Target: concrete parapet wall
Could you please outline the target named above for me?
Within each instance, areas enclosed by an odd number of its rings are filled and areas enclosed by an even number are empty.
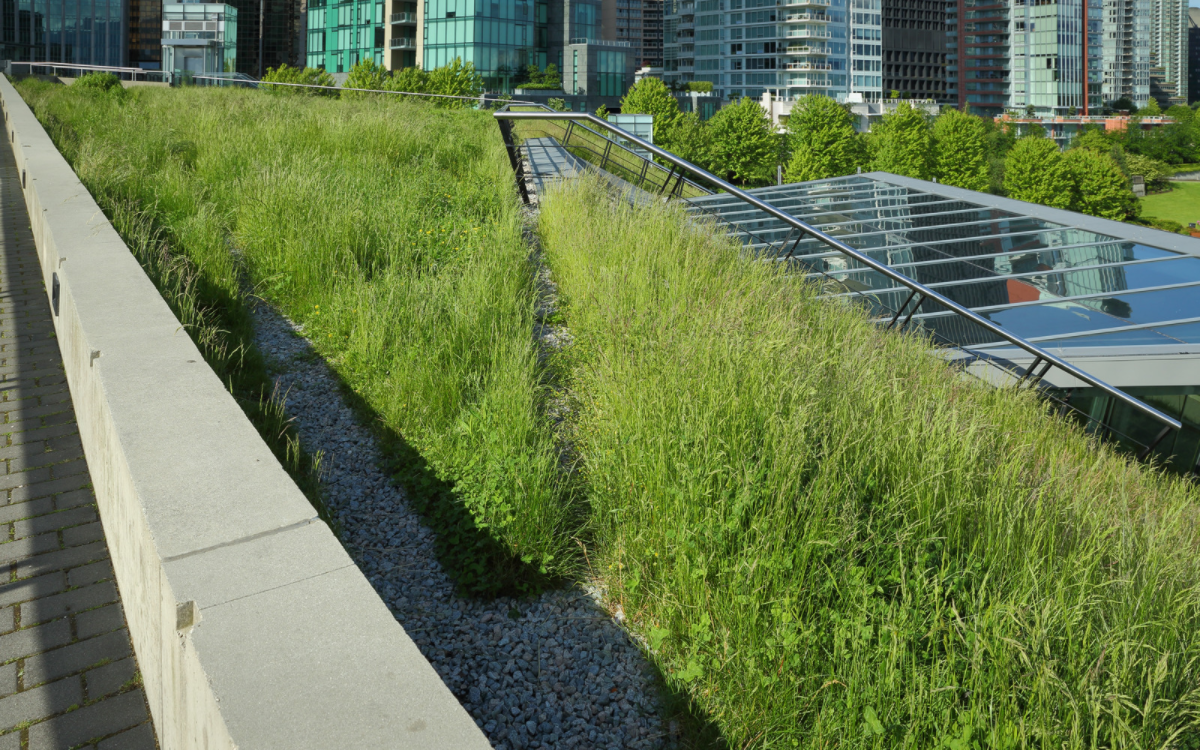
[[[162,748],[488,748],[489,744],[280,465],[218,379],[123,242],[8,80],[0,76],[0,95],[8,140],[16,156],[48,295],[59,281],[58,311],[53,320],[130,632]]]

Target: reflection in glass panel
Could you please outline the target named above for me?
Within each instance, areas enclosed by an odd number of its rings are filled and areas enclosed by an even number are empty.
[[[1122,331],[1069,338],[1038,341],[1037,346],[1047,349],[1106,346],[1136,346],[1182,344],[1200,344],[1200,322],[1193,322],[1127,331]]]

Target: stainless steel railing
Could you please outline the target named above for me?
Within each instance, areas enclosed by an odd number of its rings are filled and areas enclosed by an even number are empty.
[[[590,129],[598,129],[630,143],[672,166],[671,174],[683,185],[686,172],[697,178],[696,182],[707,183],[782,222],[797,233],[796,242],[807,236],[883,275],[897,284],[911,290],[908,298],[892,318],[889,327],[893,327],[907,310],[909,319],[926,300],[934,302],[1035,357],[1017,383],[1039,382],[1051,368],[1055,368],[1148,416],[1164,426],[1155,440],[1140,455],[1145,456],[1173,429],[1181,429],[1181,422],[1012,333],[954,301],[825,233],[674,154],[628,133],[591,114],[566,112],[515,112],[505,107],[494,113],[495,118],[502,123],[515,121],[564,120],[587,123]],[[505,134],[506,144],[512,137]]]

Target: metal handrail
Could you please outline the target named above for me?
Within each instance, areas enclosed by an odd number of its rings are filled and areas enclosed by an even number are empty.
[[[749,194],[702,168],[612,125],[603,119],[587,113],[553,112],[513,112],[503,108],[493,114],[498,120],[547,120],[556,119],[583,120],[594,126],[613,133],[681,170],[687,170],[731,195],[781,221],[799,232],[801,237],[806,235],[861,263],[911,290],[910,300],[919,295],[918,306],[926,300],[932,300],[1033,356],[1034,360],[1021,380],[1025,380],[1041,363],[1045,365],[1038,379],[1052,366],[1120,401],[1171,429],[1182,429],[1182,423],[1145,403],[1104,382],[1043,349],[1019,337],[935,291],[781,210]],[[1156,443],[1167,433],[1164,429]],[[908,306],[907,301],[896,317]]]

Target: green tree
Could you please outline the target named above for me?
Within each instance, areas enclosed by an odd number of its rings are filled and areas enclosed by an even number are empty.
[[[1178,123],[1186,125],[1193,123],[1195,116],[1195,111],[1191,108],[1182,104],[1176,104],[1167,109],[1165,114],[1173,119]]]
[[[1162,110],[1156,99],[1151,98],[1145,107],[1140,108],[1137,112],[1138,117],[1151,116],[1158,116],[1162,115]]]
[[[1102,153],[1109,153],[1116,144],[1105,136],[1105,131],[1097,127],[1087,127],[1075,135],[1070,144],[1071,149],[1086,149]]]
[[[711,142],[711,133],[707,123],[703,122],[697,113],[693,112],[682,113],[677,120],[673,132],[674,140],[673,147],[669,149],[674,153],[684,159],[698,165],[707,165]]]
[[[484,89],[483,79],[471,62],[463,63],[461,58],[457,57],[448,64],[435,69],[429,73],[429,93],[475,98],[480,96]],[[439,100],[440,106],[457,107],[472,107],[472,102],[465,100]]]
[[[828,96],[811,94],[803,97],[794,105],[787,123],[792,155],[786,167],[786,181],[799,182],[847,175],[866,164],[866,147],[862,136],[856,132],[854,125],[855,116]]]
[[[375,63],[373,59],[367,58],[354,65],[351,69],[342,87],[348,89],[385,90],[389,74],[388,70],[382,66]],[[371,95],[361,91],[354,91],[342,90],[342,98],[359,98]]]
[[[393,73],[391,77],[385,82],[385,88],[390,91],[417,93],[429,93],[429,75],[423,70],[416,67],[409,67]]]
[[[568,111],[565,100],[561,98],[549,98],[547,101],[547,106],[553,110],[561,112]]]
[[[621,101],[621,114],[648,114],[653,116],[654,143],[665,149],[675,151],[678,147],[675,131],[682,116],[676,98],[663,82],[656,78],[646,77],[630,88]]]
[[[933,128],[934,160],[934,173],[943,183],[971,190],[986,191],[990,183],[989,165],[986,153],[987,130],[981,118],[948,107],[936,118]]]
[[[602,104],[596,109],[595,115],[600,118],[607,121],[609,118],[609,111],[606,105]]]
[[[298,68],[283,64],[276,68],[269,69],[262,79],[263,82],[299,84],[295,86],[262,86],[259,88],[273,95],[336,96],[338,92],[334,89],[337,85],[332,76],[324,70],[310,67]],[[304,86],[325,86],[331,89],[309,88]]]
[[[746,97],[734,104],[721,108],[707,124],[710,139],[706,160],[710,171],[719,176],[725,176],[744,183],[762,183],[770,179],[774,171],[778,150],[778,138],[769,118],[756,100]]]
[[[919,179],[929,179],[932,175],[932,152],[933,138],[928,119],[923,111],[913,107],[908,102],[901,102],[892,113],[886,114],[874,128],[871,135],[874,155],[873,169]]]
[[[1069,151],[1062,156],[1062,164],[1072,184],[1070,209],[1091,215],[1116,220],[1123,220],[1136,214],[1137,202],[1120,167],[1108,154],[1078,147]]]
[[[1054,141],[1046,138],[1027,137],[1019,139],[1006,158],[1004,174],[1004,187],[1011,198],[1058,208],[1068,208],[1072,201],[1072,179],[1063,162],[1063,157]]]

